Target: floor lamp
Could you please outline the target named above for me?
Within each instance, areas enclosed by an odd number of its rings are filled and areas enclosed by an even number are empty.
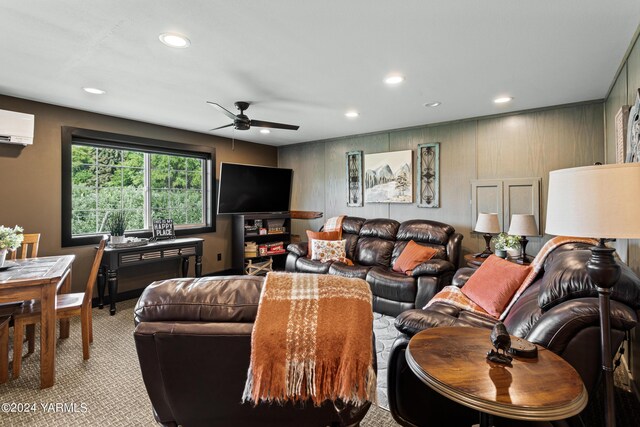
[[[592,248],[592,254],[586,268],[591,281],[596,285],[599,296],[602,366],[606,393],[605,408],[606,426],[611,427],[615,426],[615,410],[613,388],[613,372],[611,348],[610,319],[610,292],[620,276],[620,268],[613,256],[615,249],[605,246],[605,240],[615,238],[640,238],[640,163],[600,165],[550,171],[545,233],[555,235],[598,238],[599,242],[597,246]]]

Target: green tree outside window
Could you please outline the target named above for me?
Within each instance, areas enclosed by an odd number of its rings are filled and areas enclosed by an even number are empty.
[[[107,231],[107,219],[113,210],[122,210],[126,212],[128,231],[149,230],[153,219],[172,218],[177,226],[183,225],[204,226],[205,199],[202,184],[204,163],[203,159],[169,154],[147,153],[130,150],[96,147],[72,144],[72,235],[103,233]]]

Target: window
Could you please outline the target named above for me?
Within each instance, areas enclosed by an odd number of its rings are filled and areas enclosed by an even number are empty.
[[[212,148],[186,145],[80,129],[63,127],[63,210],[62,214],[63,246],[97,243],[100,235],[108,232],[107,221],[111,212],[121,210],[127,214],[127,235],[150,236],[152,219],[173,218],[177,235],[215,231],[213,219],[214,203],[212,173],[215,156]]]

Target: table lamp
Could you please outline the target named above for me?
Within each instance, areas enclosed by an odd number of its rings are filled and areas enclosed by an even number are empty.
[[[528,241],[527,236],[538,236],[538,231],[535,216],[530,214],[513,214],[511,220],[508,234],[516,236],[519,236],[519,241],[521,249],[521,254],[516,262],[520,264],[528,264],[532,261],[526,254],[526,248]]]
[[[496,234],[501,231],[499,223],[498,214],[496,213],[479,213],[478,217],[474,231],[484,233],[484,237],[486,244],[485,250],[481,253],[474,255],[480,258],[485,258],[492,255],[490,245],[492,234]]]
[[[590,280],[596,285],[599,296],[602,370],[605,381],[605,410],[606,426],[611,427],[615,426],[615,412],[613,388],[613,375],[610,324],[610,292],[620,276],[620,267],[614,259],[614,249],[605,246],[605,238],[640,238],[640,163],[623,164],[599,165],[558,170],[550,172],[545,233],[549,234],[580,237],[591,237],[599,239],[598,245],[591,249],[592,255],[586,267]]]

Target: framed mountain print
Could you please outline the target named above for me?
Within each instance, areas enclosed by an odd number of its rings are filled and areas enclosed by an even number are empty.
[[[404,150],[406,151],[386,152],[365,155],[365,174],[364,178],[365,198],[366,203],[413,203],[413,185],[412,150]]]

